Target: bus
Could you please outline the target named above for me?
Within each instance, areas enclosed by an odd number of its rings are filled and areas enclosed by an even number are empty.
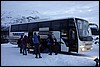
[[[89,23],[90,28],[92,33],[93,41],[94,44],[98,44],[99,46],[99,28],[97,24],[93,23]]]
[[[24,23],[11,25],[10,28],[10,32],[9,30],[10,36],[9,34],[10,39],[9,37],[10,40],[9,40],[12,44],[12,42],[16,42],[17,40],[20,36],[21,35],[33,36],[34,31],[35,32],[40,34],[40,37],[44,42],[45,43],[45,39],[47,38],[48,34],[52,34],[52,36],[56,38],[58,43],[59,43],[59,51],[62,52],[78,52],[76,53],[81,52],[89,51],[93,48],[92,47],[93,40],[91,32],[89,25],[89,22],[86,20],[80,18],[76,18],[72,17],[70,18],[65,18],[57,19],[49,20],[37,21],[29,23]],[[45,45],[44,43],[44,47],[46,47],[46,43]],[[74,35],[74,39],[73,37]]]
[[[92,33],[92,35],[99,35],[99,28],[97,24],[93,23],[89,23],[90,28]]]

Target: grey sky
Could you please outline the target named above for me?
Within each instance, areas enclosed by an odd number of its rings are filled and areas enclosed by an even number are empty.
[[[51,18],[66,17],[79,17],[84,18],[90,22],[93,22],[99,24],[99,1],[1,1],[1,12],[4,11],[11,12],[12,10],[12,14],[18,15],[17,14],[21,15],[19,14],[23,15],[27,15],[28,14],[24,12],[26,11],[30,11],[30,12],[34,10],[38,11],[40,14],[51,17]]]

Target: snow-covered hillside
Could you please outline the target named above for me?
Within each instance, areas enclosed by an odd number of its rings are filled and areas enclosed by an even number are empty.
[[[2,11],[1,14],[1,23],[2,29],[8,29],[11,24],[25,23],[33,22],[36,21],[49,19],[49,17],[47,16],[45,16],[41,14],[37,11],[32,10],[34,11],[30,10],[32,11],[27,10],[21,11],[19,12],[18,10],[16,14],[16,11],[12,11],[10,12],[6,11]]]

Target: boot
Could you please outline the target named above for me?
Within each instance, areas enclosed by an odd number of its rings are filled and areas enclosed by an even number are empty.
[[[42,58],[40,55],[39,58]]]

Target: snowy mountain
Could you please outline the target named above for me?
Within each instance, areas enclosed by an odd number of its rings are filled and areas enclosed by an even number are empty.
[[[45,16],[41,14],[37,11],[31,11],[25,10],[27,11],[14,12],[16,11],[6,12],[8,11],[4,12],[1,12],[1,26],[3,30],[7,29],[8,31],[8,29],[11,24],[24,23],[35,22],[33,21],[44,20],[49,19],[49,17],[47,16]]]

